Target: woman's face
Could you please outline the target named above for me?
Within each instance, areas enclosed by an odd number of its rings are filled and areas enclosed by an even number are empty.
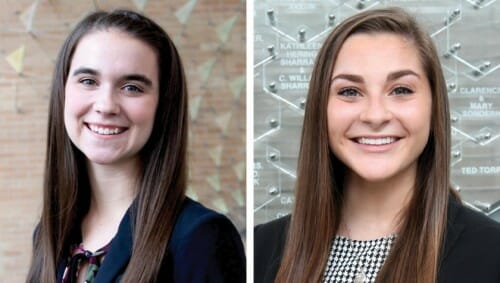
[[[159,97],[158,72],[158,66],[156,53],[149,45],[123,32],[110,29],[88,33],[81,39],[73,55],[65,89],[64,121],[66,130],[73,144],[82,151],[90,161],[100,164],[117,164],[129,161],[137,158],[137,154],[147,141],[152,131]]]
[[[399,177],[415,177],[417,160],[429,139],[432,101],[430,86],[416,50],[412,42],[401,36],[388,33],[356,34],[349,37],[342,46],[334,66],[327,109],[329,142],[331,150],[346,166],[354,176],[369,182],[387,181]]]

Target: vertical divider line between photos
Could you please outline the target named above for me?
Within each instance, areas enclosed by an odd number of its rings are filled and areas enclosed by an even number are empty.
[[[253,182],[254,162],[254,146],[253,142],[254,138],[254,95],[253,91],[254,81],[253,73],[254,51],[254,22],[253,18],[254,12],[254,0],[246,0],[246,74],[246,158],[246,241],[247,271],[246,278],[248,283],[253,282],[254,270],[254,215],[253,211],[254,205],[254,186]]]

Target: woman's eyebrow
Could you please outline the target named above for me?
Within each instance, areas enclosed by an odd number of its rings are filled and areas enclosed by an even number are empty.
[[[151,87],[153,84],[151,80],[147,77],[145,75],[139,74],[129,74],[122,76],[121,80],[122,79],[124,81],[138,81],[143,83],[149,87]]]
[[[418,78],[422,77],[417,73],[411,70],[407,69],[403,70],[401,70],[389,73],[387,77],[387,81],[393,81],[398,79],[402,77],[410,75],[415,76]]]
[[[96,70],[90,68],[84,67],[80,67],[73,72],[72,76],[75,76],[81,74],[88,74],[98,76],[99,74],[100,73]]]
[[[352,74],[339,74],[337,75],[331,79],[331,82],[338,79],[343,79],[351,81],[357,83],[363,83],[364,81],[364,80],[361,76]]]

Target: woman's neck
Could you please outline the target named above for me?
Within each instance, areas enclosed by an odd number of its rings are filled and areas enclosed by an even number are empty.
[[[374,239],[397,233],[398,226],[402,221],[401,217],[404,216],[404,211],[412,196],[415,181],[416,171],[412,173],[377,182],[369,182],[353,174],[348,174],[344,189],[345,194],[342,211],[342,220],[339,229],[339,234],[344,235],[357,240],[365,240]]]
[[[89,250],[97,250],[106,244],[113,238],[117,231],[120,222],[136,195],[136,188],[138,177],[138,170],[139,166],[136,160],[131,162],[113,166],[97,164],[88,162],[87,165],[91,190],[91,197],[89,211],[85,216],[81,225],[82,233],[82,238],[85,248]]]
[[[110,211],[115,211],[116,209],[125,208],[125,210],[129,207],[135,196],[138,177],[139,167],[138,161],[132,160],[129,162],[116,165],[104,165],[88,162],[87,166],[88,170],[91,189],[91,208],[105,214]]]

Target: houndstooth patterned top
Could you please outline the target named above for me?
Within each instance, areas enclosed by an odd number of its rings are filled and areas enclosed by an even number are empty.
[[[389,236],[373,240],[353,240],[343,236],[336,236],[332,245],[326,268],[323,277],[323,282],[328,283],[373,283],[388,254],[396,235]]]

